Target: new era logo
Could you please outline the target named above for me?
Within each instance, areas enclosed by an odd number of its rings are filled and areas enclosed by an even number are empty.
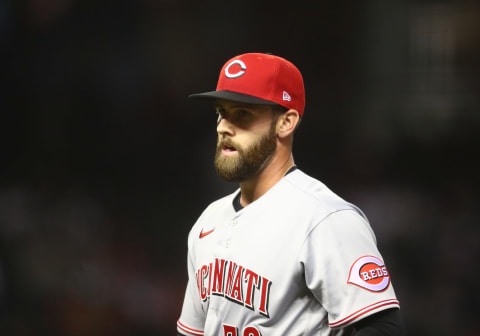
[[[291,96],[285,91],[283,91],[283,100],[286,101],[291,101]]]

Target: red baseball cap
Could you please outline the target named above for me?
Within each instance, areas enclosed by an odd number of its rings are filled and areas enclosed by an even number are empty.
[[[221,70],[217,85],[216,91],[214,91],[190,95],[189,98],[205,98],[222,99],[253,104],[264,104],[273,105],[278,104],[287,108],[297,110],[302,117],[305,105],[305,97],[303,79],[299,70],[290,62],[283,58],[274,55],[261,53],[247,53],[235,57],[226,62]]]

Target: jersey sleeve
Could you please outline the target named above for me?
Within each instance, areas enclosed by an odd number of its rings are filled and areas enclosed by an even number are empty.
[[[192,254],[193,252],[190,246],[189,248],[188,257],[188,281],[185,293],[184,301],[180,317],[177,322],[177,330],[181,335],[196,336],[204,336],[204,327],[206,315],[203,309],[201,299],[198,291]]]
[[[329,215],[311,231],[302,247],[299,257],[299,261],[302,265],[307,286],[319,302],[328,311],[328,320],[330,328],[339,328],[349,325],[375,313],[390,308],[399,308],[399,304],[393,289],[388,271],[377,248],[374,234],[367,220],[354,210],[341,210]]]

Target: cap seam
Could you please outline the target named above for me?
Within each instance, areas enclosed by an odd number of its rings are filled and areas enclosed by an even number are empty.
[[[270,92],[271,100],[278,104],[278,102],[273,100],[275,98],[273,95],[276,90],[275,83],[276,85],[277,78],[280,72],[280,64],[279,62],[275,62],[277,63],[276,65],[275,74],[271,84]]]

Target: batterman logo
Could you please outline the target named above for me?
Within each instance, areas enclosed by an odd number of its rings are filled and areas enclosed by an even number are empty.
[[[235,60],[231,62],[230,62],[225,69],[225,74],[227,78],[231,78],[231,79],[240,77],[241,76],[245,73],[246,69],[246,67],[245,63],[240,60]],[[232,74],[231,70],[232,71],[234,72]]]
[[[347,283],[375,292],[382,292],[386,290],[390,283],[390,277],[384,262],[378,258],[373,256],[363,256],[355,261],[352,265]]]

